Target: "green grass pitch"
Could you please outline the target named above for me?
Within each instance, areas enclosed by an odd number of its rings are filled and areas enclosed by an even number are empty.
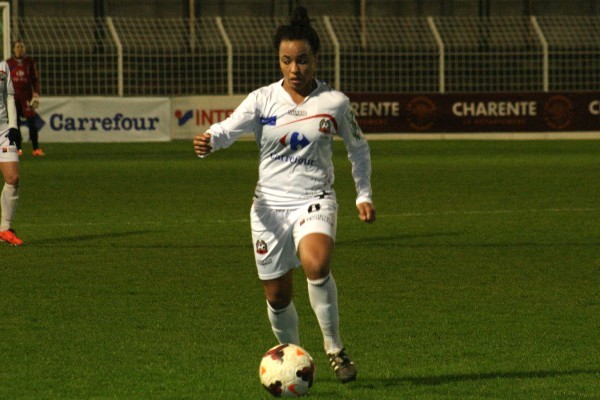
[[[333,269],[339,287],[342,336],[359,369],[358,381],[345,385],[337,384],[322,351],[321,336],[307,299],[304,277],[298,270],[295,289],[302,343],[316,360],[316,381],[309,398],[322,399],[600,399],[600,141],[378,141],[372,141],[373,182],[378,221],[372,225],[361,224],[355,213],[353,184],[342,144],[335,142],[336,186],[340,209]],[[27,244],[17,249],[0,242],[0,399],[267,399],[271,397],[259,384],[258,367],[262,354],[275,343],[267,318],[264,297],[254,268],[248,216],[257,173],[257,151],[254,142],[241,142],[202,161],[194,157],[190,141],[168,143],[118,144],[47,144],[45,159],[33,159],[27,151],[21,162],[21,196],[14,227]]]

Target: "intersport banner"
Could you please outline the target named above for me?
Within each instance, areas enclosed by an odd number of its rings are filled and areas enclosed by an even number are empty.
[[[565,132],[600,131],[600,92],[587,92],[585,93],[492,93],[470,94],[426,94],[422,95],[396,94],[375,94],[353,93],[348,94],[357,117],[357,121],[365,133],[464,133],[509,132]]]
[[[45,142],[130,142],[167,141],[171,140],[170,127],[170,98],[153,98],[89,97],[42,97],[38,111],[39,117],[37,123],[40,130],[40,141]]]
[[[233,95],[231,96],[197,96],[177,97],[172,99],[171,122],[171,131],[173,139],[187,139],[192,138],[197,134],[205,132],[212,124],[223,120],[229,116],[234,110],[247,97],[244,95]]]

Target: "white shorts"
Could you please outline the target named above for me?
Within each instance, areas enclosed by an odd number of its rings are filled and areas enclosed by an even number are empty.
[[[9,145],[9,140],[7,136],[9,130],[8,128],[0,131],[0,162],[18,162],[19,160],[17,149],[16,145]]]
[[[269,207],[252,205],[250,216],[255,259],[259,278],[263,280],[271,280],[282,276],[290,270],[301,265],[297,253],[297,249],[301,239],[308,234],[315,233],[321,233],[329,236],[335,241],[337,222],[337,212],[338,206],[335,198],[312,199],[303,206],[295,209],[277,209]]]

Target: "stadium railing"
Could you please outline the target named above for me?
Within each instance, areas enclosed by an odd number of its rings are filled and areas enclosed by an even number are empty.
[[[360,18],[337,16],[318,16],[313,21],[322,41],[318,64],[318,77],[346,92],[383,93],[434,93],[588,91],[600,89],[600,17],[434,17],[424,18],[412,17]],[[20,37],[26,41],[29,54],[37,60],[41,73],[43,95],[66,96],[96,95],[109,96],[151,96],[244,94],[281,77],[271,39],[274,29],[286,21],[281,18],[259,17],[206,17],[191,19],[33,17],[18,19]]]

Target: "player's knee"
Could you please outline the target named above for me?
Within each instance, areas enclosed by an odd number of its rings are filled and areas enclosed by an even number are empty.
[[[305,274],[306,278],[310,281],[315,281],[320,280],[326,277],[330,274],[330,269],[328,264],[325,266],[321,266],[318,268],[305,268]]]
[[[310,252],[302,255],[301,260],[305,274],[307,278],[312,280],[316,279],[320,279],[327,276],[330,271],[330,262],[331,254],[327,252]]]
[[[19,181],[20,179],[18,174],[7,174],[5,177],[5,183],[12,186],[17,187],[19,186]]]
[[[290,305],[291,301],[291,296],[287,296],[283,295],[283,296],[276,297],[278,296],[273,296],[269,297],[268,295],[267,301],[270,307],[274,310],[279,310],[284,309]]]
[[[292,291],[290,286],[284,285],[266,285],[265,290],[266,300],[273,309],[277,310],[286,308],[290,304],[292,300]]]

